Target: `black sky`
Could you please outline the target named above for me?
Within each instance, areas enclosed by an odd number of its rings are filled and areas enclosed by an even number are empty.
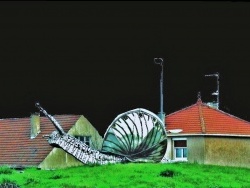
[[[9,2],[0,2],[0,59],[1,67],[0,81],[1,85],[0,100],[0,118],[19,117],[28,117],[37,110],[34,105],[37,100],[51,114],[83,114],[102,134],[118,114],[140,107],[158,113],[160,108],[160,87],[159,83],[161,67],[154,64],[153,57],[164,57],[164,111],[168,114],[193,104],[197,101],[197,92],[201,92],[203,102],[214,101],[212,94],[216,89],[216,78],[204,78],[205,74],[220,72],[220,109],[250,122],[249,107],[250,103],[249,74],[250,50],[250,3],[246,2],[220,1],[191,1],[187,2],[155,1],[99,1],[37,1]]]

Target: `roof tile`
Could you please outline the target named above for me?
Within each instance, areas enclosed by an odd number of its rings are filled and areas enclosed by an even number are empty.
[[[37,165],[42,162],[42,161],[49,153],[52,149],[52,146],[50,146],[45,138],[43,138],[43,135],[49,135],[56,129],[47,117],[40,117],[40,128],[41,132],[33,139],[30,138],[30,118],[18,118],[0,119],[0,165],[18,165],[33,166]],[[66,133],[73,126],[80,117],[80,115],[54,115],[53,117],[57,120],[65,131]]]

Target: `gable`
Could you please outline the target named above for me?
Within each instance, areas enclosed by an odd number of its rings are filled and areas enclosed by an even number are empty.
[[[73,156],[64,151],[63,149],[59,148],[53,148],[52,150],[41,163],[40,165],[39,163],[39,168],[44,169],[50,169],[63,168],[73,166],[80,166],[84,164],[78,160]],[[84,116],[80,116],[80,118],[76,121],[75,125],[71,127],[71,128],[68,132],[69,135],[74,136],[78,135],[85,136],[90,136],[91,140],[91,147],[95,149],[100,150],[102,145],[103,139],[99,134],[98,132]]]

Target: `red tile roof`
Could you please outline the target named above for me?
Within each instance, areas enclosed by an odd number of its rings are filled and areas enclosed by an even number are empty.
[[[181,110],[177,111],[166,116],[165,121],[167,130],[176,129],[180,129],[184,130],[179,134],[211,134],[234,135],[250,135],[250,123],[244,120],[222,111],[211,107],[206,104],[202,103],[201,99],[198,99],[197,103],[190,106]]]
[[[33,139],[30,138],[31,127],[30,122],[30,118],[20,118],[0,119],[0,165],[29,166],[35,166],[41,163],[43,160],[49,153],[52,149],[52,148],[44,137],[43,139],[43,135],[48,135],[52,133],[56,129],[47,117],[40,117],[40,133]],[[53,117],[58,121],[66,133],[73,126],[80,117],[80,115],[54,115]]]

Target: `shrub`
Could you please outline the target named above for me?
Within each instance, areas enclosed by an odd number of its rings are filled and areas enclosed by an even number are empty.
[[[40,181],[34,178],[28,178],[26,181],[25,185],[32,184],[38,184],[39,182]]]
[[[3,179],[1,183],[0,184],[0,188],[11,188],[9,187],[14,188],[19,188],[20,186],[15,183],[17,182],[14,182],[8,179]]]
[[[9,168],[4,166],[2,167],[0,167],[0,174],[12,174],[13,171]]]
[[[162,171],[160,174],[160,176],[167,177],[173,177],[175,174],[175,172],[171,170],[164,170],[166,171]]]
[[[55,174],[51,176],[50,179],[61,179],[63,176],[59,174]]]

